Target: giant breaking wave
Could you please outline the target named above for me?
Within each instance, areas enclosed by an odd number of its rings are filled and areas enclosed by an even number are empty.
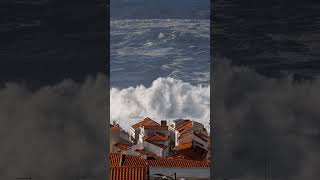
[[[110,122],[115,121],[119,123],[124,129],[128,129],[133,124],[141,120],[142,118],[147,116],[158,121],[165,119],[171,120],[181,118],[188,118],[203,123],[209,130],[210,114],[210,86],[203,86],[201,85],[195,86],[177,79],[169,78],[158,78],[148,87],[141,85],[134,87],[124,88],[126,89],[111,88],[110,97]]]

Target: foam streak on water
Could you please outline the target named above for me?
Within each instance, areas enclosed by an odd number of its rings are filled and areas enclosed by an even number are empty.
[[[209,52],[210,42],[210,20],[157,19],[149,20],[111,20],[111,27],[111,87],[125,88],[141,84],[145,86],[150,86],[153,81],[160,77],[170,77],[188,82],[193,85],[199,85],[197,84],[207,85],[209,81],[209,70],[210,56]]]

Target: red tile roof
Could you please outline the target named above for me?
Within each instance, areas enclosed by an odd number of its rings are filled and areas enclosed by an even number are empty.
[[[209,167],[209,162],[207,161],[200,161],[188,160],[177,158],[157,158],[159,159],[151,160],[147,160],[148,164],[148,166],[155,167],[180,167],[184,168],[189,167],[197,168],[205,167]]]
[[[110,157],[110,167],[120,166],[120,162],[121,156],[119,153],[111,153],[109,159]]]
[[[199,161],[189,160],[178,158],[159,158],[151,160],[146,160],[139,156],[124,155],[122,160],[123,164],[119,167],[121,154],[117,153],[110,153],[110,180],[143,180],[147,179],[147,166],[156,167],[167,167],[196,168],[209,167],[209,161]]]
[[[142,126],[159,126],[161,125],[148,117],[145,118],[141,121],[133,125],[132,124],[132,128],[136,129]]]
[[[192,138],[193,132],[192,131],[182,134],[178,137],[180,141],[180,139]]]
[[[195,160],[204,160],[206,155],[207,155],[208,152],[205,150],[197,146],[196,147],[184,149],[176,151],[178,155],[186,159]]]
[[[145,180],[147,176],[146,175],[146,160],[145,160],[138,156],[122,155],[119,153],[111,153],[110,156],[110,180]],[[122,163],[120,166],[120,161],[121,157],[122,156]]]
[[[111,167],[110,170],[110,180],[145,180],[147,176],[146,175],[146,171],[144,167]]]
[[[125,157],[124,155],[122,166],[131,167],[144,167],[145,165],[145,159],[144,159],[141,157],[140,156],[126,155]]]
[[[191,120],[184,120],[184,121],[176,126],[176,130],[180,132],[181,132],[186,129],[189,129],[193,127],[193,125]]]
[[[180,144],[174,147],[174,150],[178,151],[181,150],[188,149],[192,147],[192,142],[186,142],[188,143]]]
[[[144,126],[145,129],[154,130],[168,130],[168,126],[164,126],[152,125],[148,125]]]
[[[150,142],[164,142],[168,140],[169,138],[170,137],[163,135],[165,134],[159,133],[155,133],[157,134],[151,137],[146,138],[145,140],[146,140]]]

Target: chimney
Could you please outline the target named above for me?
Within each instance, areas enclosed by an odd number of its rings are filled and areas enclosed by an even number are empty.
[[[161,126],[167,126],[167,121],[165,120],[161,120]]]

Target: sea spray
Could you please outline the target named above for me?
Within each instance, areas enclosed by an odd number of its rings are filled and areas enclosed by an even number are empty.
[[[195,86],[177,79],[169,78],[158,78],[152,83],[150,87],[147,87],[140,85],[123,89],[111,88],[110,97],[110,122],[115,121],[121,124],[119,125],[127,130],[131,125],[139,121],[143,118],[148,116],[158,122],[161,120],[166,119],[171,120],[181,118],[186,118],[194,120],[204,124],[206,128],[209,126],[210,116],[210,86],[200,86],[202,85]]]

